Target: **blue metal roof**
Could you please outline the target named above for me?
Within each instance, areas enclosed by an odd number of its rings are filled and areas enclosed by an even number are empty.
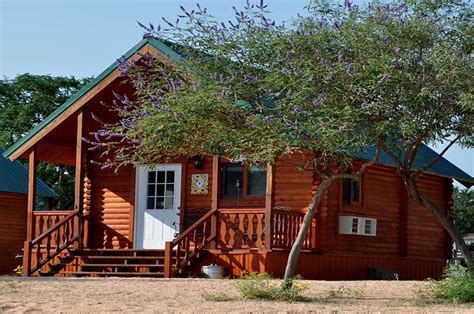
[[[28,171],[20,162],[16,161],[13,162],[7,159],[2,156],[3,151],[4,150],[0,149],[0,192],[28,194]],[[57,197],[57,194],[51,189],[42,181],[38,179],[37,182],[37,195],[45,197]]]
[[[474,184],[474,178],[453,164],[443,157],[442,157],[431,167],[424,172],[455,179],[456,180],[468,188]],[[420,169],[428,165],[440,155],[426,145],[422,144],[418,149],[413,166],[413,170]],[[354,154],[354,157],[363,160],[374,160],[376,148],[373,146],[361,152]],[[382,150],[379,155],[379,163],[391,166],[395,166],[395,161],[386,152]]]
[[[95,79],[80,90],[77,94],[73,96],[64,104],[34,128],[25,136],[18,141],[4,152],[3,156],[8,157],[15,151],[22,146],[27,145],[29,140],[44,127],[50,123],[59,116],[79,99],[94,87],[114,70],[118,67],[118,62],[115,62],[104,71]],[[455,179],[467,187],[474,185],[474,178],[444,158],[441,158],[438,162],[425,172],[446,177]],[[168,41],[162,41],[155,38],[145,38],[128,51],[124,56],[128,58],[138,51],[142,47],[146,44],[150,44],[165,55],[169,57],[176,62],[181,58],[180,47]],[[426,145],[422,145],[419,149],[414,164],[414,169],[418,169],[428,164],[439,155]],[[372,147],[354,155],[355,158],[366,160],[373,160],[375,153],[375,147]],[[381,152],[380,157],[380,162],[385,165],[394,166],[396,162],[385,152]],[[1,162],[2,157],[0,155],[0,192],[2,189],[2,184],[4,184],[3,173]],[[268,107],[274,107],[273,100],[266,98],[261,101]],[[38,188],[42,185],[46,187],[43,182],[38,182]],[[19,165],[25,172],[25,178],[27,178],[26,170],[20,165]],[[246,101],[240,104],[243,105],[248,104]],[[27,186],[25,182],[25,191]]]

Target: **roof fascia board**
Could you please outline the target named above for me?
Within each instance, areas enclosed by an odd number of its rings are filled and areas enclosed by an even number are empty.
[[[32,140],[47,126],[53,122],[75,104],[76,102],[89,95],[91,91],[118,68],[119,63],[116,61],[101,73],[93,80],[86,85],[52,113],[9,148],[3,153],[4,157],[14,160],[18,158],[40,139],[43,137],[41,136],[35,141]],[[180,55],[176,52],[155,38],[145,38],[125,53],[124,57],[128,59],[132,57],[141,49],[148,44],[158,50],[159,52],[175,61],[180,60]]]

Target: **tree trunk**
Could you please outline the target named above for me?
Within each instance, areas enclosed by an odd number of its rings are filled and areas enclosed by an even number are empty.
[[[429,210],[448,233],[452,239],[455,243],[457,248],[460,249],[462,255],[469,269],[473,270],[472,258],[471,253],[468,247],[465,243],[462,236],[454,224],[436,205],[436,204],[426,197],[418,190],[415,179],[414,179],[409,175],[402,175],[405,185],[406,189],[411,198],[424,207]]]
[[[302,226],[299,231],[296,239],[289,254],[289,255],[285,271],[283,287],[285,289],[291,288],[292,283],[290,278],[294,277],[296,268],[297,261],[300,254],[303,243],[307,235],[307,233],[312,224],[312,220],[321,202],[322,197],[333,181],[335,177],[330,177],[322,180],[313,196],[307,211],[304,217]]]

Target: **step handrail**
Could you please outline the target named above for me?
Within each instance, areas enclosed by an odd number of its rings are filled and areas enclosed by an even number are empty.
[[[54,225],[52,226],[37,237],[31,241],[32,246],[33,245],[39,242],[55,230],[78,214],[78,211],[74,211],[65,217],[60,221]]]
[[[68,215],[34,239],[30,241],[25,241],[24,252],[26,259],[24,262],[28,276],[33,274],[65,250],[75,244],[80,242],[82,231],[82,225],[80,219],[80,211],[74,211]],[[36,261],[35,265],[32,265],[32,253],[35,248],[36,250]],[[45,249],[46,257],[41,256],[43,255],[42,249]],[[75,224],[75,219],[78,219],[77,224]]]
[[[177,273],[182,272],[186,265],[190,263],[199,256],[199,254],[213,242],[217,239],[217,220],[218,210],[214,209],[211,209],[199,219],[189,227],[180,235],[172,241],[166,242],[165,247],[164,277],[169,278],[175,276]],[[202,232],[202,239],[199,239],[198,231]],[[173,253],[174,255],[175,262],[173,266]],[[181,254],[184,250],[184,254],[182,257]],[[208,227],[209,218],[211,220]],[[193,247],[191,247],[191,242],[193,243]],[[206,235],[208,231],[210,235]]]

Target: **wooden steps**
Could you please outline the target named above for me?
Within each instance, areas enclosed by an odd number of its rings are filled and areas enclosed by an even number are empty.
[[[66,256],[59,258],[57,263],[49,264],[49,271],[39,272],[40,276],[89,277],[147,277],[164,278],[164,250],[130,249],[84,249],[82,250],[70,250]]]

